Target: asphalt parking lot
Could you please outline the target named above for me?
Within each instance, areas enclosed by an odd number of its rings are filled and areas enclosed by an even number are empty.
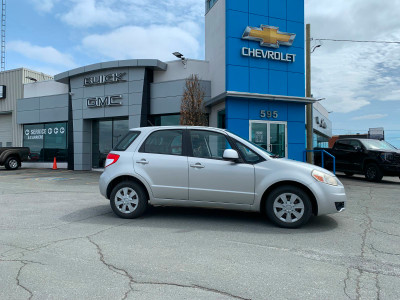
[[[302,229],[290,230],[277,228],[258,214],[215,210],[176,208],[151,208],[144,217],[134,220],[119,219],[112,212],[107,200],[99,194],[97,182],[100,173],[25,169],[12,172],[0,168],[0,299],[400,299],[400,179],[385,177],[383,183],[368,183],[361,177],[352,178],[340,177],[346,188],[349,200],[346,211],[340,214],[312,218]]]

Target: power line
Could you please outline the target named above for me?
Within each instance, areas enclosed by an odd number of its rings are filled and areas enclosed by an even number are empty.
[[[312,40],[324,41],[343,42],[363,43],[369,43],[388,44],[400,44],[400,41],[385,41],[367,40],[359,40],[341,39],[337,39],[319,38],[313,38]]]

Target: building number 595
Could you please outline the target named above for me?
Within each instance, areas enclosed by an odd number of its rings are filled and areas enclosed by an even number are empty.
[[[271,111],[261,110],[260,113],[260,117],[263,118],[268,118],[268,119],[272,117],[273,118],[275,119],[278,118],[278,112],[276,111]]]

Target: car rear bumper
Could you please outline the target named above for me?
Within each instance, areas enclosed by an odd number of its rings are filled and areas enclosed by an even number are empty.
[[[106,173],[108,172],[103,172],[100,177],[99,182],[99,188],[101,195],[103,195],[106,199],[107,197],[107,188],[110,181],[110,176]]]

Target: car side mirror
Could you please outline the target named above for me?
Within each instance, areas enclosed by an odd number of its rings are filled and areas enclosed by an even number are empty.
[[[363,152],[363,151],[362,147],[358,146],[355,146],[354,149],[358,152]]]
[[[239,156],[237,151],[232,149],[225,149],[223,155],[223,159],[233,161],[235,161],[239,159]]]

